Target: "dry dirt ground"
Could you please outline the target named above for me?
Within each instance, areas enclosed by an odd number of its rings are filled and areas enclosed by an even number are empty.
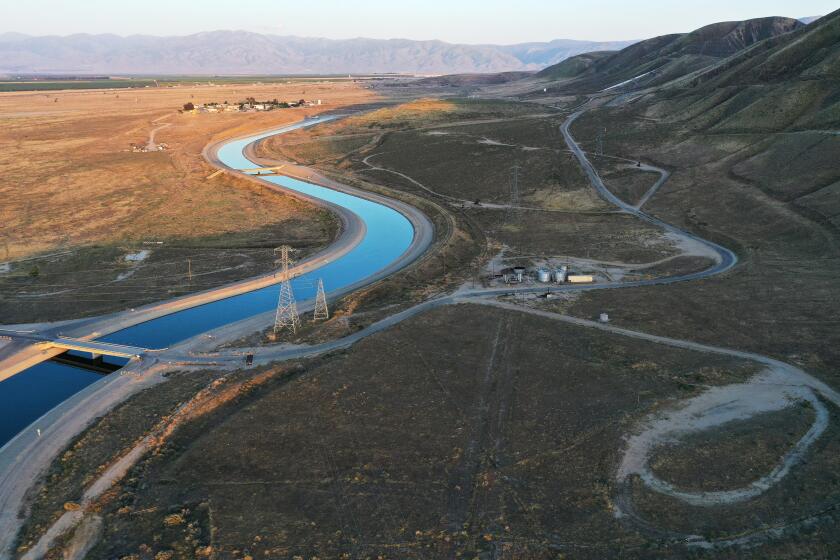
[[[327,245],[335,235],[337,225],[329,215],[292,199],[267,192],[248,181],[223,174],[208,180],[214,169],[203,160],[200,152],[208,142],[299,120],[308,114],[372,101],[374,95],[362,85],[351,83],[297,83],[287,84],[206,86],[112,90],[0,93],[0,262],[12,262],[0,268],[0,316],[3,323],[65,318],[119,309],[255,275],[270,268],[273,247],[286,242],[306,253]],[[183,103],[234,102],[248,97],[260,99],[322,99],[324,105],[307,109],[291,109],[262,113],[178,114]],[[145,145],[152,130],[156,128],[155,142],[168,144],[169,150],[136,154],[129,145]],[[125,257],[150,248],[148,260],[133,263]],[[187,283],[190,258],[195,281]]]
[[[651,551],[645,538],[623,527],[611,514],[614,466],[620,455],[621,439],[639,414],[700,392],[706,387],[737,382],[756,372],[754,364],[669,348],[567,326],[526,314],[466,305],[432,311],[366,340],[350,351],[313,361],[293,377],[281,377],[181,427],[159,452],[138,465],[124,482],[96,506],[105,519],[105,535],[89,557],[153,558],[161,551],[182,559],[212,552],[215,558],[312,558],[492,558],[587,558],[665,556],[680,548]],[[80,446],[67,455],[38,500],[37,511],[60,513],[62,501],[73,500],[81,462],[91,468]],[[106,419],[84,437],[93,457],[103,458],[117,446],[104,435],[114,430],[114,419]],[[745,476],[764,463],[760,448],[754,463],[708,467],[710,477]],[[149,405],[151,393],[134,397],[119,413]],[[768,521],[785,514],[781,508],[765,511]]]

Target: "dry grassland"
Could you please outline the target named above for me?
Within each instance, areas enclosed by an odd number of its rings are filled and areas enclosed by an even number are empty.
[[[269,270],[273,259],[271,248],[285,242],[299,248],[299,257],[327,245],[337,234],[337,223],[330,214],[294,199],[269,191],[250,181],[224,174],[208,179],[215,170],[202,157],[201,151],[209,142],[293,122],[315,113],[372,100],[372,92],[353,83],[289,84],[205,86],[139,89],[9,93],[0,94],[0,262],[11,261],[0,273],[0,323],[63,319],[121,309],[227,283]],[[177,111],[184,103],[235,102],[250,97],[260,99],[323,99],[323,106],[255,113],[190,114]],[[131,145],[146,145],[154,129],[156,142],[168,145],[166,151],[132,152]],[[150,255],[140,263],[125,262],[127,254],[152,248]],[[189,281],[189,258],[196,279]]]
[[[38,92],[0,94],[0,201],[0,236],[8,246],[9,259],[20,258],[66,246],[137,239],[199,236],[254,229],[284,220],[302,210],[287,199],[267,194],[241,180],[224,176],[209,181],[205,178],[213,171],[201,158],[201,149],[213,139],[256,131],[301,119],[304,115],[370,100],[372,93],[353,84],[331,83],[327,84],[289,84],[212,86],[130,90]],[[177,114],[177,109],[187,102],[236,101],[246,98],[322,99],[327,103],[320,107],[242,114]],[[166,123],[172,125],[157,132],[156,140],[171,146],[167,152],[131,153],[130,143],[145,144],[151,130]]]

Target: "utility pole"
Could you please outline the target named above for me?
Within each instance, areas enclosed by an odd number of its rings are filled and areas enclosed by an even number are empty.
[[[329,319],[329,314],[323,282],[323,280],[319,278],[318,282],[318,286],[313,317],[314,321]]]
[[[280,289],[275,319],[274,332],[275,336],[285,330],[291,331],[292,334],[296,334],[301,325],[291,284],[289,268],[290,262],[289,253],[291,249],[289,246],[285,245],[279,248],[281,256],[280,261],[283,279],[280,285]]]

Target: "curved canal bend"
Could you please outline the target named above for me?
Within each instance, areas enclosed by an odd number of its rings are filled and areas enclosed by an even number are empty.
[[[325,186],[281,175],[261,175],[259,179],[294,195],[338,211],[345,227],[356,226],[355,237],[332,257],[330,249],[318,254],[306,271],[292,279],[296,299],[301,303],[314,298],[318,279],[322,279],[331,298],[375,281],[407,265],[424,252],[431,242],[434,227],[424,215],[412,207],[394,200],[341,185]],[[222,326],[273,310],[277,301],[279,285],[273,285],[163,315],[97,338],[97,340],[147,348],[164,348]],[[0,448],[53,407],[101,378],[98,374],[51,362],[41,362],[0,383]],[[225,141],[207,152],[214,164],[237,171],[260,167],[243,154],[247,146],[268,137],[333,120],[338,116],[328,116],[297,123],[262,133]],[[98,331],[95,319],[79,321],[91,332]]]

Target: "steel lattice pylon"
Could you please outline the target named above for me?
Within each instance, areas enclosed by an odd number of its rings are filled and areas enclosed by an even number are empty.
[[[291,284],[291,276],[289,271],[290,261],[289,253],[291,248],[285,245],[280,248],[281,256],[279,260],[283,279],[280,285],[280,289],[275,319],[274,330],[275,335],[285,330],[295,334],[301,326],[301,322],[297,312],[297,308]]]
[[[329,319],[329,314],[323,282],[319,277],[313,320],[325,320]]]

